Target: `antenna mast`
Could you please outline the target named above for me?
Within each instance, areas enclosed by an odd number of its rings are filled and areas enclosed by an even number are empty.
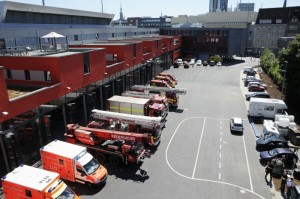
[[[101,4],[102,14],[103,12],[103,0],[101,0]]]

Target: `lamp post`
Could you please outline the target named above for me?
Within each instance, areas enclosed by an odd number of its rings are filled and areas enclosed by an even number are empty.
[[[288,61],[284,61],[285,63],[285,70],[283,70],[284,74],[282,82],[282,91],[281,89],[282,94],[281,98],[283,99],[283,97],[284,93],[283,93],[285,85],[285,81],[286,77],[287,67]]]

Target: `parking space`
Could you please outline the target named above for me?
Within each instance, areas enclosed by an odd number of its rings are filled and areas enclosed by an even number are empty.
[[[200,117],[191,117],[184,120],[179,124],[170,141],[166,151],[167,161],[172,170],[173,170],[178,174],[192,180],[213,182],[218,184],[223,183],[230,187],[239,188],[245,192],[254,193],[252,183],[245,142],[244,135],[240,134],[231,133],[229,127],[229,119],[219,119]],[[250,125],[246,124],[245,127],[245,132],[249,133],[251,129]],[[187,133],[186,129],[190,129]]]

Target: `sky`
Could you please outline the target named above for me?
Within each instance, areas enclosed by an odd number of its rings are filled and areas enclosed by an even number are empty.
[[[101,2],[103,2],[103,12],[115,15],[114,20],[119,19],[121,4],[124,17],[151,17],[156,18],[162,15],[172,16],[176,17],[179,15],[195,15],[204,14],[208,12],[209,8],[209,0],[101,0],[44,0],[46,6],[50,6],[57,7],[90,11],[98,12],[102,12]],[[284,0],[250,0],[245,1],[241,0],[228,0],[228,7],[235,8],[238,2],[247,3],[255,3],[255,11],[257,11],[261,8],[266,8],[283,7]],[[8,0],[23,3],[27,3],[31,4],[42,5],[42,0]],[[287,7],[300,6],[300,0],[287,0]]]

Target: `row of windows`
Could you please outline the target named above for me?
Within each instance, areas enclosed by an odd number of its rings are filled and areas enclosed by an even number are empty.
[[[183,29],[174,29],[172,30],[161,30],[161,34],[166,35],[173,35],[171,36],[179,35],[196,36],[201,36],[205,37],[210,36],[222,36],[226,37],[228,34],[228,30],[201,30]]]
[[[129,37],[139,35],[154,34],[158,34],[158,32],[120,32],[118,33],[101,33],[91,34],[67,35],[67,38],[68,42],[75,41],[87,40],[98,39],[103,39],[105,40],[114,37]],[[4,46],[7,48],[13,48],[19,46],[30,46],[42,44],[47,44],[52,42],[51,38],[43,39],[36,37],[18,37],[14,38],[5,38],[4,41]],[[66,39],[64,38],[56,38],[56,43],[66,43]]]
[[[103,25],[109,25],[111,20],[107,18],[86,17],[82,16],[63,15],[59,14],[54,14],[38,13],[28,12],[16,11],[8,10],[5,19],[5,23],[20,23],[41,24],[82,24]]]
[[[24,80],[44,81],[49,81],[51,80],[51,76],[49,71],[32,71],[24,70],[26,71],[20,70],[13,70],[7,69],[6,72],[6,77],[7,79]]]

